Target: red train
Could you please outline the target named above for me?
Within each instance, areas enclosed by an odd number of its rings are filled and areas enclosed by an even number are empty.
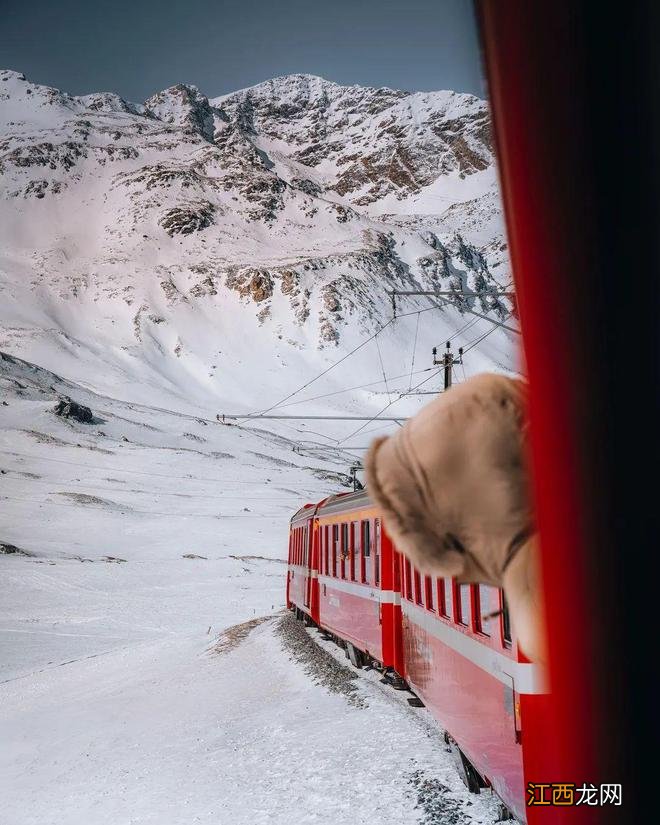
[[[501,591],[484,585],[460,585],[453,580],[423,576],[394,547],[383,527],[378,510],[365,491],[332,496],[316,504],[306,504],[291,518],[287,582],[287,606],[300,617],[314,622],[345,646],[354,664],[369,662],[382,669],[395,687],[409,685],[443,727],[470,787],[492,786],[508,810],[518,819],[525,822],[525,758],[522,729],[534,727],[534,718],[542,713],[543,689],[539,667],[526,661],[517,648]]]

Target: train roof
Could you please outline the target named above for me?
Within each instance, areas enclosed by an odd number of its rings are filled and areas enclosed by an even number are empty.
[[[369,497],[367,489],[359,491],[334,494],[328,497],[315,504],[311,503],[307,503],[294,514],[291,519],[292,523],[303,518],[310,518],[318,514],[329,514],[339,513],[371,505],[372,501]]]

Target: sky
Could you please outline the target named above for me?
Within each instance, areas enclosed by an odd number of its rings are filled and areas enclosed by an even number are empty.
[[[485,96],[472,5],[468,0],[265,0],[71,0],[0,0],[0,67],[22,71],[30,80],[76,94],[110,90],[138,103],[155,92],[179,82],[196,84],[209,98],[252,85],[269,78],[290,73],[312,73],[342,84],[385,86],[415,91],[450,89]]]

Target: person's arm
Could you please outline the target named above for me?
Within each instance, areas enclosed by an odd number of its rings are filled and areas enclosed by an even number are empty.
[[[526,385],[522,382],[499,375],[483,374],[453,387],[433,400],[391,437],[374,440],[365,460],[368,492],[382,510],[385,525],[396,545],[423,572],[455,577],[461,582],[480,582],[504,588],[517,638],[525,654],[532,660],[544,659],[541,620],[541,589],[536,554],[536,541],[530,491],[526,443]]]

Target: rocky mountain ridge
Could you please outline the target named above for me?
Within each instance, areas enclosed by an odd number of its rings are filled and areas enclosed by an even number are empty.
[[[233,322],[243,329],[262,330],[284,360],[289,352],[348,345],[352,335],[371,332],[388,317],[388,289],[468,289],[474,297],[455,297],[455,325],[463,323],[462,311],[471,306],[503,319],[512,307],[492,294],[509,280],[486,103],[471,96],[449,92],[419,93],[341,86],[310,75],[291,75],[211,100],[193,86],[179,84],[135,105],[111,93],[75,96],[29,82],[19,73],[4,70],[0,74],[0,209],[1,225],[0,286],[4,307],[0,315],[0,346],[30,359],[53,348],[71,353],[73,348],[110,352],[114,363],[137,359],[171,383],[181,366],[208,390],[215,377],[212,367],[217,351],[239,353],[240,342],[230,340]]]

